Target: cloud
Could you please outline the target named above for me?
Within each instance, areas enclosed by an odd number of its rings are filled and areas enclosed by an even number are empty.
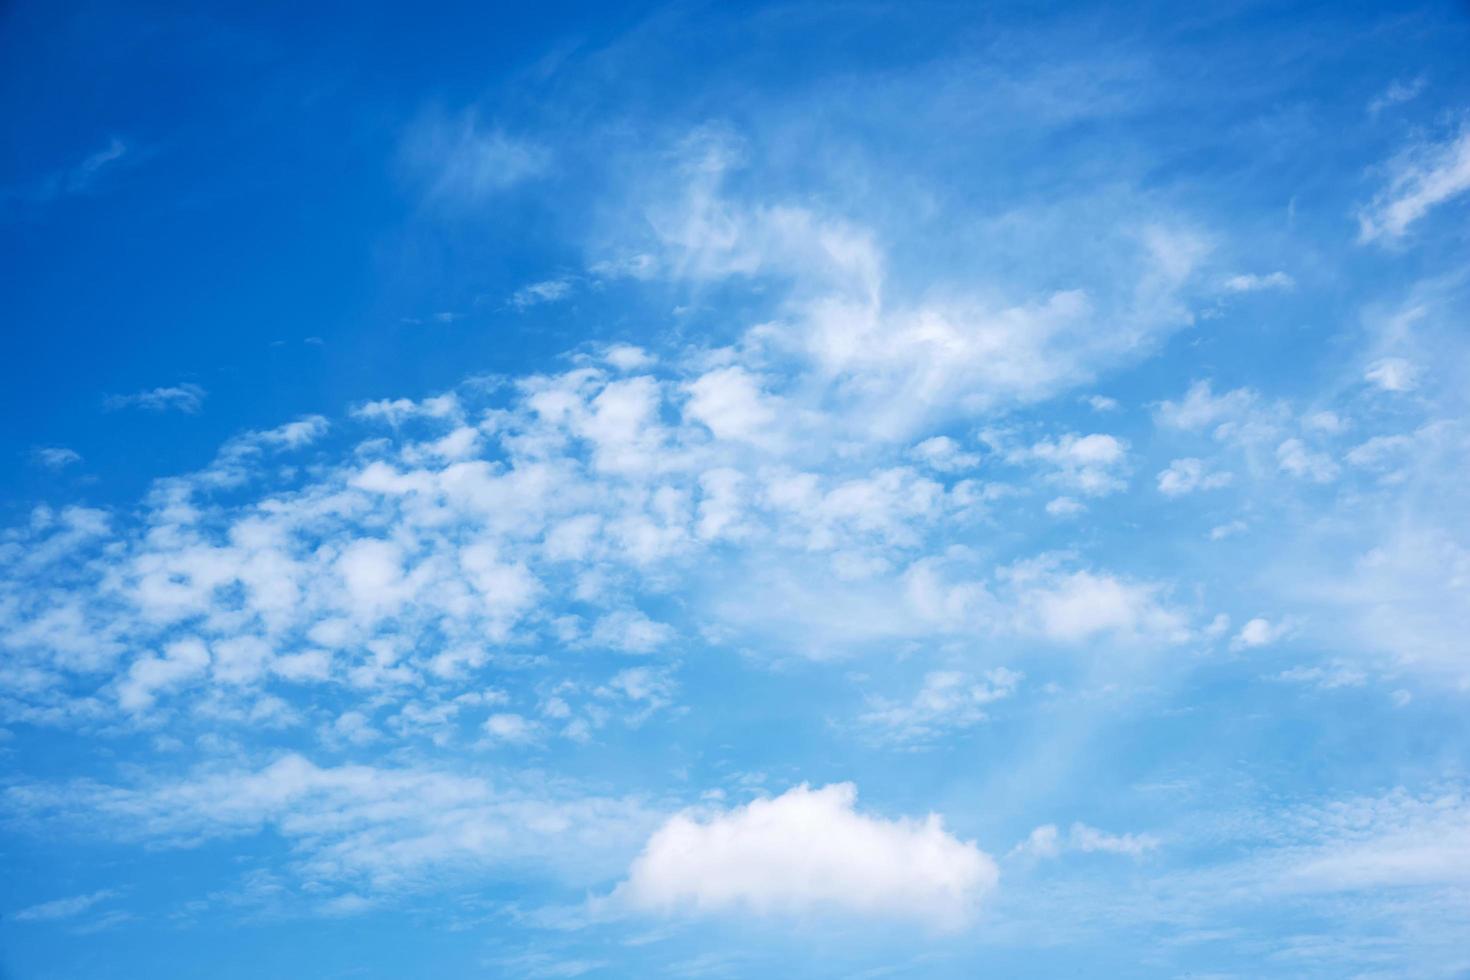
[[[512,135],[499,128],[483,126],[475,112],[465,112],[454,118],[433,114],[412,127],[404,140],[401,152],[405,165],[422,186],[428,200],[443,205],[479,205],[517,185],[546,173],[551,165],[551,152],[539,143]]]
[[[12,913],[9,917],[14,922],[47,922],[73,918],[88,911],[98,904],[116,896],[117,892],[111,889],[105,889],[90,893],[48,901]]]
[[[1427,78],[1421,75],[1411,80],[1396,79],[1382,92],[1375,96],[1367,105],[1366,112],[1371,117],[1375,117],[1385,110],[1410,101],[1418,97],[1427,88]]]
[[[1250,620],[1243,626],[1231,643],[1231,648],[1236,650],[1263,647],[1275,642],[1291,632],[1293,628],[1291,622],[1280,622],[1274,625],[1266,619],[1258,617]]]
[[[106,398],[104,405],[109,411],[129,408],[138,408],[153,412],[178,411],[195,415],[202,407],[206,392],[204,388],[196,384],[186,382],[175,386],[161,387],[128,395],[113,395]]]
[[[910,701],[896,701],[883,697],[871,698],[869,710],[859,717],[859,723],[872,728],[878,741],[893,740],[900,743],[922,742],[947,731],[971,727],[986,720],[986,706],[1014,695],[1023,677],[1021,673],[1005,668],[994,668],[978,678],[959,671],[932,671],[925,675],[920,688]]]
[[[0,795],[7,812],[24,821],[44,820],[118,841],[176,848],[268,830],[293,845],[296,860],[289,866],[300,880],[352,884],[360,894],[390,894],[429,885],[445,876],[516,866],[587,882],[615,873],[657,821],[637,802],[577,794],[570,786],[518,788],[510,772],[497,785],[482,776],[404,767],[352,765],[320,766],[293,752],[259,768],[205,767],[185,778],[148,780],[130,785],[106,785],[91,780],[66,783],[12,783]]]
[[[1160,846],[1158,838],[1148,834],[1114,834],[1077,822],[1072,825],[1068,834],[1062,835],[1055,824],[1041,825],[1034,829],[1025,840],[1015,846],[1009,854],[1013,856],[1024,855],[1040,859],[1054,859],[1067,852],[1112,854],[1138,858]]]
[[[1230,473],[1211,473],[1207,472],[1204,462],[1196,458],[1180,458],[1172,461],[1167,469],[1158,474],[1157,483],[1159,491],[1166,496],[1175,497],[1201,490],[1214,489],[1228,485],[1233,479]]]
[[[57,470],[63,469],[68,466],[82,462],[82,456],[74,450],[63,447],[40,447],[31,451],[32,458],[37,464],[50,469]]]
[[[1219,396],[1214,395],[1209,380],[1194,382],[1188,390],[1184,399],[1179,402],[1165,401],[1158,406],[1154,417],[1160,425],[1168,428],[1195,431],[1237,418],[1245,412],[1255,403],[1256,395],[1248,389],[1237,389]]]
[[[911,451],[912,456],[934,471],[949,473],[973,469],[980,464],[979,454],[964,451],[958,442],[947,436],[935,436],[918,443]]]
[[[1389,164],[1389,183],[1359,215],[1359,242],[1394,241],[1403,237],[1413,225],[1434,209],[1455,199],[1470,189],[1470,128],[1463,128],[1456,136],[1439,143],[1423,143],[1410,147]]]
[[[1279,468],[1290,475],[1317,483],[1327,483],[1336,479],[1340,472],[1340,466],[1326,453],[1310,450],[1302,440],[1295,438],[1284,440],[1277,448],[1276,455]]]
[[[1227,292],[1244,293],[1271,290],[1289,290],[1295,287],[1295,280],[1285,272],[1277,271],[1267,274],[1239,274],[1226,279],[1223,284]]]
[[[1364,374],[1364,379],[1385,391],[1399,393],[1413,390],[1417,385],[1418,369],[1412,362],[1403,358],[1391,357],[1381,359],[1371,364]]]
[[[520,288],[510,297],[509,305],[518,310],[524,310],[537,305],[560,301],[571,294],[573,286],[572,281],[566,278],[559,278],[532,283]]]
[[[909,921],[932,931],[960,929],[971,920],[981,900],[996,887],[999,875],[994,861],[971,842],[963,842],[946,832],[940,817],[889,820],[856,811],[856,788],[849,782],[813,789],[803,783],[778,797],[761,799],[726,811],[687,811],[671,818],[653,834],[612,897],[632,908],[657,913],[746,913],[785,919],[835,913]]]
[[[1084,436],[1068,434],[1056,440],[1043,440],[1026,449],[1012,451],[1007,458],[1013,462],[1037,461],[1052,468],[1054,481],[1089,496],[1101,496],[1124,489],[1126,485],[1123,472],[1126,463],[1127,443],[1111,435],[1097,433]]]

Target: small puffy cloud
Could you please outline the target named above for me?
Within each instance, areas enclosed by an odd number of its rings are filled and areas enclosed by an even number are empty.
[[[1291,631],[1290,622],[1281,622],[1273,625],[1268,619],[1258,617],[1250,620],[1243,626],[1231,643],[1232,649],[1258,648],[1273,643]]]
[[[1183,399],[1178,402],[1166,401],[1160,404],[1156,412],[1156,421],[1163,427],[1193,431],[1197,431],[1235,418],[1243,413],[1254,403],[1255,395],[1248,389],[1238,389],[1216,396],[1209,381],[1205,380],[1192,384]]]
[[[935,931],[963,928],[999,879],[995,861],[972,842],[962,841],[947,832],[939,815],[891,820],[858,812],[854,784],[844,783],[813,789],[804,783],[775,798],[758,799],[730,810],[686,811],[671,818],[652,835],[613,898],[635,909],[661,913],[748,913],[789,918],[828,913],[906,920]]]
[[[1375,198],[1370,205],[1359,212],[1359,241],[1364,243],[1385,240],[1393,241],[1402,238],[1411,226],[1432,210],[1460,196],[1470,189],[1470,127],[1462,130],[1453,138],[1439,143],[1424,143],[1411,147],[1390,164],[1388,184]]]
[[[556,302],[567,297],[572,292],[572,282],[566,278],[559,278],[529,284],[519,289],[510,297],[509,304],[517,310],[523,310],[541,304]]]
[[[590,637],[592,644],[632,653],[648,653],[668,643],[675,635],[673,628],[664,623],[654,621],[638,610],[620,610],[603,615],[593,627]]]
[[[686,416],[702,424],[720,439],[758,444],[769,443],[776,435],[774,430],[778,417],[777,402],[762,390],[759,378],[737,365],[708,372],[686,386],[689,399],[685,407]]]
[[[41,447],[33,450],[31,454],[32,460],[38,465],[55,470],[59,470],[82,461],[82,456],[72,449],[63,447]]]
[[[978,454],[965,452],[957,441],[947,436],[936,436],[918,443],[911,451],[911,455],[931,469],[941,472],[952,472],[976,468],[981,460]]]
[[[1215,541],[1223,540],[1245,531],[1249,527],[1245,522],[1237,519],[1211,528],[1208,536],[1210,540]]]
[[[1086,511],[1086,506],[1069,496],[1060,496],[1049,501],[1045,506],[1045,510],[1048,515],[1059,518],[1067,518],[1074,517]]]
[[[210,662],[209,650],[197,638],[186,638],[174,642],[165,647],[162,656],[143,656],[131,663],[127,676],[118,683],[118,700],[121,707],[130,712],[139,712],[151,707],[158,692],[175,687],[204,673]]]
[[[1292,438],[1284,441],[1277,447],[1276,453],[1278,464],[1281,470],[1295,477],[1305,479],[1318,483],[1326,483],[1336,479],[1339,473],[1339,467],[1327,454],[1311,450],[1300,439]]]
[[[1170,643],[1183,641],[1190,633],[1183,615],[1159,603],[1159,586],[1124,580],[1111,575],[1084,571],[1060,574],[1052,570],[1023,565],[1007,573],[1016,587],[1016,600],[1022,625],[1060,643],[1079,643],[1104,635]]]
[[[511,713],[496,713],[489,716],[483,725],[484,731],[497,740],[510,743],[523,743],[535,740],[538,730],[536,723],[519,714]]]
[[[1226,279],[1223,284],[1224,289],[1229,292],[1242,293],[1270,290],[1289,290],[1295,287],[1295,280],[1288,274],[1280,270],[1266,274],[1239,274]]]
[[[1159,847],[1159,840],[1150,834],[1112,834],[1077,821],[1072,825],[1068,834],[1063,835],[1055,824],[1048,824],[1037,827],[1009,853],[1013,856],[1023,855],[1039,859],[1057,858],[1068,852],[1114,854],[1137,858]]]
[[[1196,458],[1180,458],[1172,461],[1168,468],[1158,474],[1158,490],[1166,496],[1174,497],[1200,490],[1214,489],[1228,485],[1233,477],[1228,473],[1211,473],[1207,471],[1204,462]]]
[[[656,363],[657,358],[642,348],[631,344],[614,344],[605,349],[602,355],[603,360],[620,371],[631,371],[649,367]]]
[[[1086,398],[1087,403],[1094,411],[1101,412],[1110,412],[1118,410],[1121,404],[1115,399],[1110,397],[1099,395],[1092,395]]]
[[[1055,468],[1054,479],[1086,495],[1099,496],[1123,489],[1126,484],[1120,473],[1126,461],[1127,443],[1111,435],[1094,433],[1084,436],[1069,434],[1057,440],[1044,440],[1019,453],[1011,454],[1015,460],[1035,459]]]
[[[1404,358],[1391,357],[1381,359],[1375,362],[1365,371],[1364,379],[1370,383],[1385,391],[1398,393],[1412,390],[1416,387],[1419,372],[1416,365]]]
[[[137,408],[153,412],[178,411],[194,415],[201,409],[207,392],[204,388],[196,384],[186,382],[175,386],[160,387],[127,395],[111,395],[105,400],[104,407],[111,411],[129,408]]]

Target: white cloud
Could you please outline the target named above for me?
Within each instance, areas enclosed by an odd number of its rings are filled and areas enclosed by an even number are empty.
[[[1064,573],[1041,564],[1022,564],[1006,572],[1015,589],[1020,624],[1060,643],[1080,643],[1106,634],[1130,640],[1175,643],[1188,639],[1189,631],[1185,616],[1159,603],[1160,587],[1146,583],[1138,583],[1086,570]]]
[[[706,426],[717,438],[756,444],[771,444],[779,438],[775,428],[780,403],[764,392],[758,378],[738,365],[707,372],[686,386],[689,399],[684,408],[686,416]]]
[[[1156,419],[1160,425],[1170,428],[1194,431],[1236,419],[1251,407],[1255,401],[1255,394],[1248,389],[1237,389],[1219,396],[1213,395],[1211,383],[1207,380],[1193,383],[1181,402],[1166,401],[1160,404],[1156,412]]]
[[[1056,858],[1067,852],[1112,854],[1138,858],[1159,847],[1159,839],[1149,834],[1112,834],[1078,822],[1073,823],[1067,835],[1062,835],[1055,824],[1041,825],[1034,829],[1027,838],[1012,849],[1011,855],[1024,855],[1041,859]]]
[[[1412,390],[1416,387],[1419,373],[1417,366],[1407,359],[1395,357],[1379,359],[1369,366],[1364,375],[1364,379],[1385,391],[1398,393]]]
[[[53,470],[58,470],[82,462],[82,456],[72,449],[63,447],[42,447],[32,450],[32,458],[37,464]]]
[[[1073,498],[1066,496],[1061,496],[1048,501],[1044,509],[1048,515],[1059,518],[1067,518],[1074,517],[1086,511],[1088,507]]]
[[[1291,632],[1292,624],[1286,621],[1273,624],[1267,619],[1256,617],[1246,622],[1231,643],[1232,649],[1243,649],[1263,647],[1272,644]]]
[[[322,767],[297,754],[287,754],[260,769],[213,766],[181,779],[145,781],[134,785],[106,785],[94,782],[10,784],[0,798],[17,820],[56,822],[112,839],[161,847],[192,847],[204,841],[270,831],[291,844],[296,856],[287,868],[303,882],[354,882],[361,893],[385,893],[442,882],[446,875],[463,875],[511,865],[587,884],[619,872],[657,821],[637,802],[578,794],[568,785],[517,787],[515,773],[505,773],[499,781],[426,769],[353,765]]]
[[[1411,80],[1396,79],[1383,91],[1370,100],[1366,108],[1368,115],[1375,117],[1388,108],[1408,102],[1418,97],[1427,88],[1427,78],[1421,75]]]
[[[980,464],[979,454],[964,451],[957,441],[947,436],[935,436],[918,443],[911,451],[911,455],[933,470],[940,472],[955,472],[972,469]]]
[[[1295,438],[1284,440],[1277,448],[1276,455],[1279,468],[1290,475],[1319,483],[1326,483],[1335,480],[1339,474],[1341,468],[1326,453],[1310,450],[1302,440]]]
[[[921,742],[949,730],[971,727],[987,719],[986,706],[1013,695],[1023,677],[1021,673],[1005,668],[994,668],[978,678],[954,670],[932,671],[924,676],[921,687],[909,701],[896,701],[881,697],[872,699],[868,710],[858,720],[874,729],[879,740],[893,739],[899,742]]]
[[[496,713],[489,716],[483,726],[485,731],[497,740],[513,743],[522,743],[533,741],[538,733],[538,725],[523,716],[513,713]]]
[[[1167,469],[1158,473],[1158,490],[1169,497],[1179,496],[1199,490],[1214,489],[1228,485],[1232,480],[1231,474],[1218,472],[1214,473],[1208,472],[1203,461],[1196,458],[1181,458],[1172,461]]]
[[[186,382],[175,386],[161,387],[128,395],[111,395],[105,400],[104,405],[109,411],[135,407],[156,412],[175,410],[195,415],[202,407],[206,392],[204,388],[196,384]]]
[[[1127,443],[1109,434],[1068,434],[1056,440],[1042,440],[1027,449],[1010,452],[1007,458],[1014,462],[1037,461],[1053,468],[1053,480],[1088,496],[1105,495],[1126,488],[1124,470],[1126,463]]]
[[[432,116],[421,121],[410,130],[402,146],[403,159],[410,171],[423,184],[427,198],[440,204],[479,204],[523,182],[545,174],[551,165],[551,153],[543,146],[530,140],[513,136],[498,128],[483,126],[472,111],[455,118]]]
[[[105,889],[86,894],[53,900],[25,908],[11,914],[9,918],[16,922],[44,922],[72,918],[87,912],[95,906],[115,896],[117,892],[110,889]]]
[[[1358,216],[1360,242],[1401,239],[1411,226],[1431,211],[1470,190],[1470,129],[1464,129],[1454,137],[1441,143],[1423,143],[1410,147],[1389,164],[1389,183]]]
[[[532,283],[518,289],[509,300],[510,305],[518,310],[524,310],[537,305],[556,302],[569,296],[572,290],[572,281],[566,278],[560,278]]]
[[[1225,289],[1230,292],[1243,293],[1270,290],[1289,290],[1295,287],[1295,280],[1288,274],[1280,270],[1266,274],[1239,274],[1226,279],[1223,284]]]
[[[812,790],[805,783],[775,798],[759,799],[727,811],[687,811],[671,818],[652,835],[613,898],[637,909],[668,914],[744,912],[786,918],[835,913],[912,921],[931,930],[956,930],[971,921],[981,899],[996,887],[999,875],[994,861],[971,842],[963,842],[946,832],[939,817],[890,820],[857,812],[855,786],[846,782]]]

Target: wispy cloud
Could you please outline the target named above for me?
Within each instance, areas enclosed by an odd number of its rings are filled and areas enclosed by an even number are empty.
[[[58,899],[38,904],[13,913],[10,917],[14,922],[46,922],[74,918],[88,911],[97,905],[117,895],[114,889],[105,889],[90,893]]]
[[[1403,237],[1413,225],[1434,209],[1450,202],[1470,190],[1470,127],[1462,127],[1457,135],[1442,142],[1417,144],[1405,151],[1389,165],[1389,184],[1358,214],[1360,242],[1394,241]]]
[[[178,411],[188,414],[195,414],[200,411],[207,393],[203,387],[193,383],[185,382],[174,386],[167,386],[142,391],[127,395],[111,395],[104,400],[104,407],[109,410],[136,408],[153,412]]]
[[[59,470],[81,462],[83,457],[74,450],[64,447],[39,447],[32,450],[31,457],[36,464],[54,470]]]
[[[551,150],[536,141],[512,135],[498,127],[483,125],[474,111],[467,111],[454,117],[437,114],[425,118],[410,129],[403,142],[401,153],[406,166],[429,200],[446,205],[477,205],[517,185],[546,173],[552,161]]]

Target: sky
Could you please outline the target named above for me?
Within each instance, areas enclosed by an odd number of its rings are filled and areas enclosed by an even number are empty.
[[[1460,3],[171,4],[14,0],[0,14],[0,571],[0,978],[887,977],[1470,977],[1470,6]]]

